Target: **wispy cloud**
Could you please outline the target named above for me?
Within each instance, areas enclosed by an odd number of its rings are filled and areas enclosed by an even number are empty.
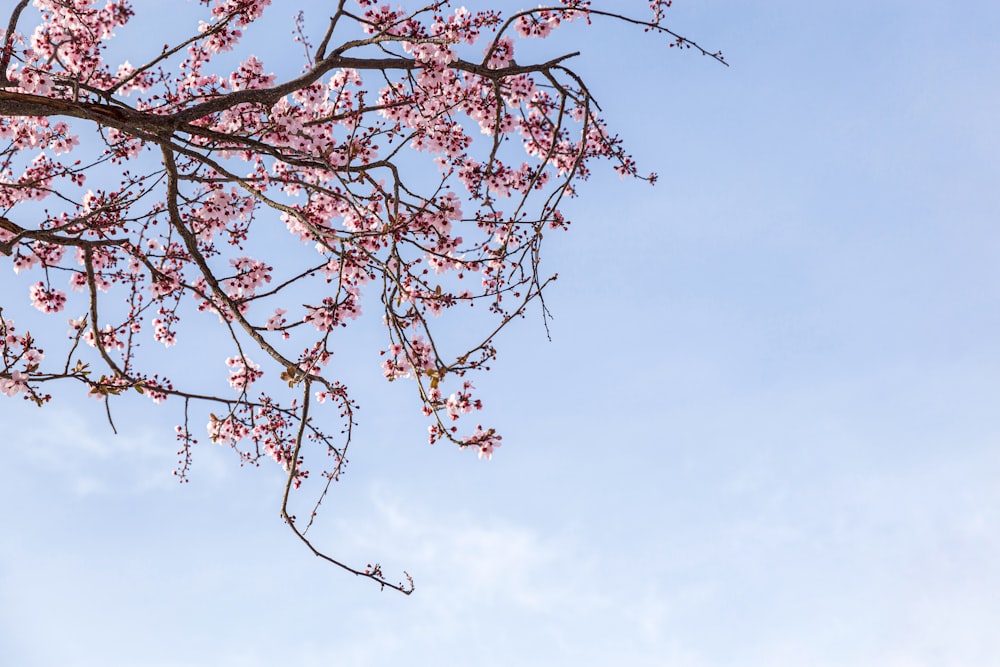
[[[29,405],[0,405],[0,416],[4,416],[5,436],[10,448],[8,453],[37,474],[38,478],[51,480],[54,488],[70,490],[79,496],[140,493],[177,484],[172,474],[177,462],[176,444],[172,436],[170,424],[162,420],[153,422],[138,420],[119,406],[114,415],[118,433],[114,432],[105,417],[103,403],[93,401],[71,407],[60,404],[51,405],[36,413]],[[223,461],[217,447],[206,447],[198,452],[198,472],[212,479],[227,475],[232,466]],[[83,411],[89,404],[91,411]]]

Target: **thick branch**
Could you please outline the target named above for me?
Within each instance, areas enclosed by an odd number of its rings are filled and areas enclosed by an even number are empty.
[[[64,116],[86,120],[115,128],[134,136],[142,136],[136,130],[143,130],[154,133],[177,130],[180,124],[172,117],[139,111],[125,107],[82,101],[74,101],[50,98],[33,94],[0,90],[0,117],[30,116],[35,117]]]
[[[174,120],[184,123],[245,103],[271,106],[285,96],[310,85],[330,71],[337,69],[375,70],[386,71],[406,71],[424,68],[424,64],[412,59],[398,57],[376,58],[358,58],[339,56],[332,56],[320,62],[313,70],[297,78],[271,88],[242,90],[217,97],[179,112],[173,116]],[[493,69],[463,60],[457,60],[449,64],[450,68],[472,73],[494,81],[522,74],[545,71],[567,59],[579,55],[579,52],[573,52],[540,64],[525,66],[513,64],[508,67]]]

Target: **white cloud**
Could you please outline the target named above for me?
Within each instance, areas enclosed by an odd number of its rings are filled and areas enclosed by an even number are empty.
[[[117,435],[105,418],[105,404],[95,401],[72,407],[56,403],[40,410],[29,404],[14,404],[0,402],[0,414],[5,425],[5,438],[14,446],[13,455],[40,479],[49,479],[55,488],[71,490],[76,496],[130,494],[165,488],[178,483],[172,472],[177,466],[177,446],[168,419],[174,415],[163,414],[160,420],[138,420],[122,405],[114,405],[112,413],[118,430]],[[199,447],[195,463],[199,475],[205,475],[214,480],[229,474],[232,461],[225,461],[218,447]],[[90,405],[93,411],[82,411]]]

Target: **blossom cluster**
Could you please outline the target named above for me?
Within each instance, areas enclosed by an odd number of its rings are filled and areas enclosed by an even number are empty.
[[[0,311],[0,358],[2,358],[2,369],[0,369],[0,392],[8,396],[14,396],[22,393],[34,398],[38,398],[29,382],[32,373],[37,370],[45,355],[42,350],[35,346],[34,340],[30,334],[17,334],[13,320],[4,319]]]
[[[346,441],[353,426],[353,402],[332,372],[342,330],[374,312],[381,315],[385,334],[371,346],[386,379],[414,382],[432,443],[445,439],[490,459],[502,438],[479,424],[464,432],[457,423],[484,406],[468,376],[495,359],[495,333],[526,310],[550,279],[539,268],[544,233],[569,226],[559,207],[602,160],[623,176],[643,177],[601,117],[587,87],[562,56],[527,66],[514,60],[520,40],[548,37],[563,24],[598,14],[589,0],[564,0],[505,16],[497,10],[472,11],[437,0],[413,9],[360,0],[339,2],[315,49],[301,15],[296,23],[305,58],[298,76],[284,79],[276,73],[271,38],[262,35],[264,15],[282,18],[269,0],[199,0],[201,15],[187,30],[120,62],[108,58],[110,40],[129,29],[136,11],[128,0],[35,0],[38,25],[4,35],[0,75],[0,136],[0,248],[17,274],[31,274],[26,300],[43,314],[70,316],[64,363],[42,371],[45,356],[32,339],[4,319],[0,393],[44,398],[33,388],[42,381],[77,380],[102,401],[132,389],[159,403],[174,395],[184,399],[185,423],[178,431],[185,471],[194,437],[188,426],[187,405],[198,401],[212,406],[206,427],[210,440],[239,450],[242,461],[272,458],[299,484],[306,479],[304,440],[319,444],[341,470],[346,442],[335,446],[310,413],[318,402],[337,415]],[[142,342],[157,341],[168,356],[194,335],[182,326],[200,311],[215,315],[218,335],[197,342],[223,349],[232,395],[205,394],[197,384],[174,385],[178,363],[152,373]],[[475,308],[482,324],[465,344],[438,334],[460,305]],[[651,17],[629,21],[661,31],[667,2],[650,2]],[[327,41],[349,22],[358,36],[335,46]],[[20,2],[9,25],[27,19]],[[623,18],[614,2],[601,15]]]

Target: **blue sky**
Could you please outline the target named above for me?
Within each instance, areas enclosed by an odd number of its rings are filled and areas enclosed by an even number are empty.
[[[561,275],[545,299],[554,315],[548,343],[540,317],[529,317],[504,334],[495,371],[479,379],[491,421],[504,433],[504,445],[489,464],[445,446],[428,447],[409,387],[383,384],[374,363],[359,359],[347,369],[362,406],[350,470],[328,502],[318,538],[331,552],[355,564],[378,559],[389,573],[409,570],[418,588],[410,598],[379,590],[311,558],[278,519],[282,476],[272,469],[239,470],[229,453],[205,443],[197,453],[191,484],[174,483],[176,412],[135,399],[118,403],[115,437],[94,402],[68,397],[42,412],[18,400],[0,401],[7,453],[0,475],[4,536],[0,543],[0,659],[19,666],[382,665],[575,665],[972,667],[994,665],[1000,653],[1000,419],[1000,279],[1000,168],[1000,6],[993,2],[743,3],[679,0],[670,12],[677,30],[725,53],[731,67],[667,49],[656,38],[604,22],[573,27],[553,50],[583,50],[576,63],[643,168],[661,174],[656,188],[598,173],[572,205],[573,228],[550,244],[545,266]],[[0,274],[4,294],[23,289],[9,270]],[[279,0],[268,12],[277,24],[293,11]]]

